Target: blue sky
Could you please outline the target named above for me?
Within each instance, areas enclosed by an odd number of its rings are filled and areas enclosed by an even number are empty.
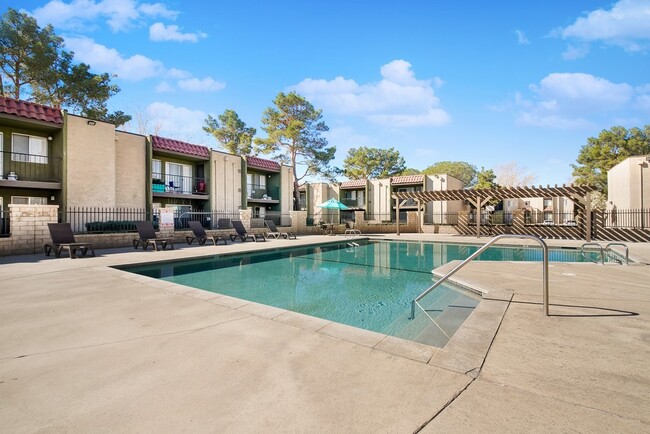
[[[441,160],[464,161],[493,170],[513,161],[535,177],[534,184],[559,184],[571,182],[571,166],[587,138],[615,125],[628,127],[650,125],[650,0],[529,2],[333,0],[323,2],[297,1],[203,1],[69,0],[35,1],[20,1],[18,8],[35,16],[41,25],[51,23],[78,60],[88,63],[98,72],[111,72],[122,91],[110,100],[110,108],[134,115],[134,121],[125,128],[136,132],[146,126],[147,132],[217,148],[216,142],[201,130],[206,115],[217,115],[230,108],[261,135],[260,118],[278,92],[296,90],[324,112],[329,143],[337,147],[336,164],[341,165],[349,148],[363,146],[398,149],[409,167],[421,169]],[[0,0],[3,9],[16,6],[15,1]]]

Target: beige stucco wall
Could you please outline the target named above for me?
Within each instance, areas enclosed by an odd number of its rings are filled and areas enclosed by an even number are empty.
[[[65,164],[64,181],[68,206],[105,207],[114,207],[116,203],[116,159],[115,128],[113,124],[95,121],[95,125],[87,125],[88,119],[72,115],[66,114],[65,126],[66,142],[64,153]]]
[[[368,205],[367,220],[387,220],[390,218],[392,202],[390,195],[390,179],[382,179],[378,180],[368,180]]]
[[[146,207],[147,195],[146,189],[147,175],[147,145],[145,136],[118,131],[115,134],[115,207],[139,208],[141,209]]]
[[[609,202],[613,202],[619,210],[628,209],[641,209],[641,171],[643,171],[643,205],[645,209],[650,208],[650,169],[647,159],[650,155],[646,156],[631,157],[621,162],[608,171],[608,209],[610,207]],[[641,162],[645,165],[640,166]]]
[[[292,168],[288,166],[281,166],[281,181],[280,196],[281,214],[289,214],[289,212],[293,210],[293,204],[294,180]]]
[[[211,189],[211,200],[213,210],[227,212],[239,210],[242,206],[242,164],[240,156],[225,153],[211,150]]]
[[[323,209],[317,206],[336,196],[334,189],[327,183],[313,183],[311,184],[307,184],[307,188],[309,188],[309,192],[308,215],[312,217],[314,222],[317,223],[323,220]],[[332,210],[325,211],[328,215],[334,213]]]

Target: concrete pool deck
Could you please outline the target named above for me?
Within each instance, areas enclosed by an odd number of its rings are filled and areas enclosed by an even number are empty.
[[[327,241],[333,237],[313,236],[297,240],[183,248],[164,252],[118,249],[98,251],[99,257],[74,260],[33,255],[0,258],[0,424],[6,432],[178,432],[478,432],[650,432],[650,370],[650,266],[642,265],[553,264],[549,267],[551,316],[542,316],[540,263],[471,263],[456,275],[460,283],[487,291],[485,299],[444,349],[436,349],[290,312],[115,270],[112,265],[175,259]],[[488,239],[404,233],[398,239],[482,243]],[[650,264],[650,243],[629,243],[631,257]],[[579,246],[581,242],[547,240],[550,246]]]

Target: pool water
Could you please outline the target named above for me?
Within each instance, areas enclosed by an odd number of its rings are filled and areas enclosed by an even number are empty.
[[[428,295],[420,302],[437,324],[421,313],[413,320],[409,320],[411,301],[435,282],[430,270],[452,260],[464,259],[477,250],[477,246],[432,243],[355,241],[356,247],[347,242],[237,255],[225,255],[155,264],[119,267],[127,271],[221,294],[268,305],[435,346],[443,346],[471,313],[480,300],[480,295],[449,285],[443,285]],[[541,249],[529,248],[517,248],[490,248],[478,260],[541,260]],[[580,260],[580,252],[550,251],[551,260]]]

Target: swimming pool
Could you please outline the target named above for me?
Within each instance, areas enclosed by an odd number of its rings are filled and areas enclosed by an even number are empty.
[[[477,250],[479,246],[441,243],[368,241],[358,240],[353,245],[349,242],[342,242],[233,255],[221,255],[204,258],[163,263],[118,267],[123,270],[159,279],[305,314],[439,347],[443,346],[471,313],[482,297],[478,294],[450,285],[443,285],[424,298],[421,303],[436,322],[436,325],[425,315],[419,315],[413,320],[408,320],[412,300],[433,284],[432,269],[456,259],[464,259]],[[541,261],[542,253],[540,248],[519,248],[493,247],[480,256],[479,260],[518,261]],[[579,251],[565,249],[551,249],[548,254],[551,261],[578,261],[582,259]]]

